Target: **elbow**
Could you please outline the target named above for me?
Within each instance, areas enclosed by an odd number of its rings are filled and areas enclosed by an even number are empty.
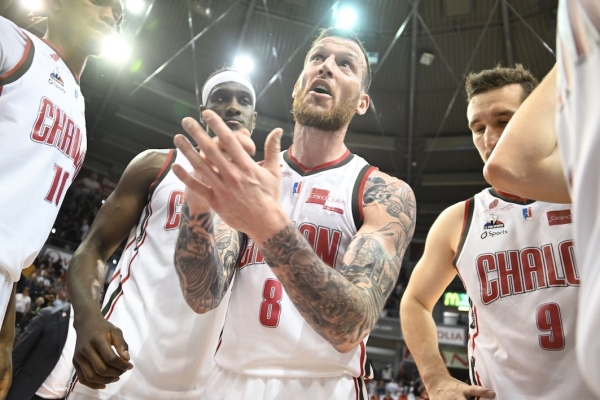
[[[492,186],[501,190],[509,192],[513,189],[510,184],[510,182],[518,182],[519,178],[506,168],[505,165],[495,161],[492,157],[491,159],[487,161],[484,167],[483,172],[485,180]]]

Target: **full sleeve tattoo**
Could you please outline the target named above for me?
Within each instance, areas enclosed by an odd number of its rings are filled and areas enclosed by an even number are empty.
[[[360,231],[355,237],[347,251],[346,261],[339,272],[328,266],[319,258],[292,223],[262,245],[261,251],[298,310],[314,329],[340,351],[347,351],[364,339],[374,326],[388,296],[395,286],[404,253],[412,237],[415,225],[416,207],[413,192],[405,183],[395,180],[391,184],[378,177],[368,179],[364,196],[364,207],[378,210],[386,214],[384,219],[389,221],[385,226],[372,232]]]
[[[184,202],[181,215],[182,217],[174,257],[175,266],[183,293],[187,303],[196,313],[204,313],[217,307],[227,291],[233,277],[243,235],[235,231],[225,224],[213,213],[191,215],[189,208]]]

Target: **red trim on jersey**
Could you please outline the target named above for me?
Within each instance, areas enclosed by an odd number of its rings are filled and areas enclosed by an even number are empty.
[[[218,350],[219,350],[222,343],[222,338],[219,338],[219,341],[217,347],[215,351],[215,355],[217,354]]]
[[[356,396],[355,399],[358,400],[359,400],[359,394],[358,378],[355,377],[353,378],[354,382],[355,392]]]
[[[125,250],[129,248],[135,241],[136,240],[136,236],[134,236],[127,245],[126,244]]]
[[[114,308],[118,301],[123,295],[123,293],[125,292],[121,291],[114,300],[113,303],[112,303],[109,311],[105,317],[106,320],[108,321],[111,315],[114,310]]]
[[[17,64],[17,65],[0,77],[0,80],[3,80],[7,78],[19,69],[23,64],[26,60],[32,45],[32,41],[30,37],[26,36],[27,41],[26,46],[22,57]]]
[[[360,375],[361,377],[365,375],[365,368],[364,370],[365,362],[366,350],[365,346],[364,341],[361,341],[360,346],[360,354],[361,352],[360,359]]]
[[[112,282],[120,273],[120,269],[116,269],[115,272],[112,277],[109,283],[113,283]]]
[[[493,189],[499,194],[504,197],[515,200],[519,202],[526,203],[530,201],[530,199],[525,198],[515,195],[502,191],[494,187]]]
[[[170,164],[171,161],[173,157],[174,151],[173,149],[170,149],[167,157],[164,163],[159,172],[156,176],[154,180],[149,186],[149,192],[152,192],[153,188],[154,184],[155,186],[162,176],[165,170]]]
[[[378,170],[378,168],[374,166],[371,166],[367,171],[364,176],[359,186],[358,205],[359,213],[361,221],[362,220],[364,220],[363,200],[364,190],[365,185],[368,178],[371,173]]]
[[[59,49],[53,45],[53,44],[42,37],[40,37],[41,40],[59,55],[72,74],[78,84],[80,84],[80,78],[78,74],[74,71],[74,69],[67,60],[67,59]]]
[[[476,331],[474,335],[473,334],[472,346],[472,350],[474,351],[476,346],[475,345],[475,340],[479,333],[478,321],[477,312],[475,305],[473,305],[472,308],[473,308],[473,312],[475,316],[475,327]]]
[[[293,156],[292,151],[293,145],[291,145],[288,150],[288,154],[290,158],[304,173],[311,172],[322,169],[330,167],[343,161],[351,155],[349,148],[342,156],[334,160],[317,166],[312,168],[306,168]]]

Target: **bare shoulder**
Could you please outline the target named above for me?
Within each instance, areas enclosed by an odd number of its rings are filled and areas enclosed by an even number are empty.
[[[455,252],[456,252],[463,228],[463,224],[465,217],[466,201],[462,201],[447,208],[439,215],[429,232],[427,242],[433,242],[437,245],[443,243]]]
[[[129,185],[134,182],[136,186],[141,185],[146,186],[152,182],[166,165],[167,162],[170,157],[174,157],[174,153],[172,150],[164,149],[150,149],[138,154],[128,165],[119,182],[119,185],[125,184]]]

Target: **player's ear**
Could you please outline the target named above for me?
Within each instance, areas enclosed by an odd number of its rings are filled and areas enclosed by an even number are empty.
[[[252,130],[251,133],[253,132],[256,126],[256,124],[258,113],[255,111],[253,114],[252,126]]]

